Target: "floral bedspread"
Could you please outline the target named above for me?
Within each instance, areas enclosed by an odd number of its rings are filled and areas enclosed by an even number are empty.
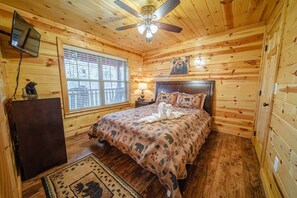
[[[157,175],[161,183],[172,193],[172,197],[182,197],[177,182],[178,179],[184,179],[187,175],[186,164],[192,164],[210,131],[211,122],[211,118],[206,111],[199,109],[191,109],[187,108],[173,107],[173,111],[179,111],[187,114],[178,119],[170,120],[165,120],[149,124],[147,123],[138,123],[139,119],[157,112],[157,105],[153,104],[142,107],[109,114],[99,119],[90,129],[90,136],[104,139],[124,153],[128,154],[138,163],[144,168]]]

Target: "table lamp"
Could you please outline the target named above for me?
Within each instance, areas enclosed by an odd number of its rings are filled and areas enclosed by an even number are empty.
[[[138,83],[138,90],[139,88],[142,92],[141,93],[141,97],[138,98],[138,100],[142,101],[146,100],[144,98],[144,90],[147,90],[147,83],[141,82],[142,83]]]

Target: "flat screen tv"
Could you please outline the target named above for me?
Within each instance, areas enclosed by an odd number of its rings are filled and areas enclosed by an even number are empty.
[[[11,35],[10,41],[10,45],[20,50],[21,51],[26,53],[34,57],[38,57],[39,51],[40,39],[41,35],[27,22],[26,22],[24,18],[15,11],[13,17]]]

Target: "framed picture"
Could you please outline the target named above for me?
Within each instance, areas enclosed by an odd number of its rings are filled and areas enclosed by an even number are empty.
[[[171,70],[170,75],[184,74],[188,74],[189,70],[190,56],[186,56],[184,57],[180,57],[176,58],[174,57],[171,62]]]

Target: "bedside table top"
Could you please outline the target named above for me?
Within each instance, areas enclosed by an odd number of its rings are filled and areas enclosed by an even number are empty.
[[[152,104],[156,102],[154,101],[140,101],[136,100],[135,103],[142,104]]]
[[[149,105],[155,103],[155,101],[135,101],[135,106],[136,108]]]

